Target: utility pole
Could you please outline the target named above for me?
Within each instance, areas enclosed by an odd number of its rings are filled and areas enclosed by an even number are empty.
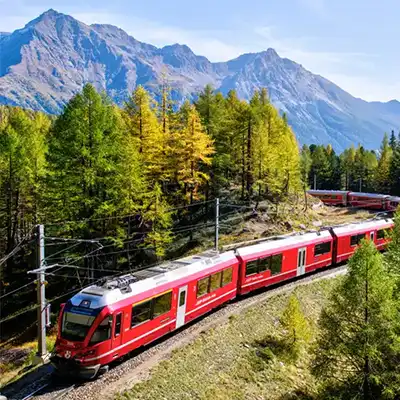
[[[216,198],[216,202],[215,217],[215,249],[218,253],[219,249],[219,198]]]
[[[44,363],[47,357],[46,338],[46,316],[47,308],[45,294],[45,266],[44,229],[44,225],[38,225],[37,230],[38,246],[37,248],[38,252],[37,263],[38,267],[37,278],[37,290],[38,312],[38,351],[36,355],[34,363],[36,364]]]
[[[316,174],[314,172],[314,190],[316,190],[317,178]]]

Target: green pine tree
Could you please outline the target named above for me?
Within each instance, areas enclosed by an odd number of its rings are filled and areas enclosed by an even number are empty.
[[[384,267],[382,257],[371,241],[364,240],[348,263],[348,273],[333,292],[328,305],[324,308],[319,322],[320,331],[313,368],[314,374],[323,381],[327,392],[322,397],[327,399],[329,392],[336,392],[336,398],[373,399],[386,397],[391,399],[399,387],[399,368],[397,360],[400,355],[400,348],[397,334],[399,326],[398,305],[394,297],[394,284],[391,276]]]

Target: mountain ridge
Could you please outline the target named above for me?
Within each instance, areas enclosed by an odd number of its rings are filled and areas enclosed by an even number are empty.
[[[255,90],[266,87],[274,105],[287,114],[289,121],[301,143],[330,143],[339,151],[353,143],[360,143],[369,148],[377,148],[385,131],[396,129],[400,124],[400,103],[396,100],[385,102],[367,102],[351,95],[322,76],[313,74],[300,64],[286,58],[281,58],[272,47],[262,52],[243,54],[229,61],[213,63],[203,56],[196,55],[187,45],[175,43],[160,48],[137,40],[118,27],[110,24],[97,24],[87,25],[70,16],[50,9],[14,32],[0,35],[0,103],[16,105],[52,113],[60,112],[64,104],[89,81],[99,90],[106,90],[110,97],[119,104],[123,103],[139,83],[156,95],[165,79],[171,87],[173,99],[179,102],[186,98],[194,99],[207,83],[225,94],[234,88],[242,99],[249,99]]]

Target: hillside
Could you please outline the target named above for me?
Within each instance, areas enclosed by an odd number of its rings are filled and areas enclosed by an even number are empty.
[[[102,393],[104,397],[111,399],[113,390],[124,394],[114,397],[120,400],[125,399],[133,400],[184,399],[216,399],[221,400],[244,399],[249,400],[268,399],[273,400],[311,398],[317,384],[309,370],[312,354],[309,348],[304,349],[298,361],[294,363],[282,353],[271,357],[265,348],[279,342],[282,337],[282,330],[279,319],[287,303],[291,293],[295,293],[307,318],[312,322],[314,338],[317,334],[317,323],[322,308],[339,278],[335,278],[316,282],[274,294],[250,307],[239,309],[208,331],[203,331],[201,335],[192,342],[176,350],[148,372],[131,373],[130,380],[125,378],[124,383],[132,382],[129,389],[122,389],[121,381],[112,384]]]
[[[16,105],[57,114],[66,102],[88,82],[93,83],[97,89],[106,91],[120,105],[136,86],[141,84],[157,95],[161,84],[166,80],[171,87],[173,98],[179,102],[186,98],[195,98],[199,91],[208,83],[224,93],[234,88],[241,98],[248,99],[256,89],[267,86],[272,101],[281,111],[287,113],[289,121],[301,143],[331,143],[337,151],[359,142],[369,148],[378,148],[383,132],[395,129],[400,125],[400,104],[397,100],[386,103],[368,102],[355,98],[331,82],[320,76],[312,74],[300,65],[288,59],[282,58],[272,49],[253,54],[244,54],[229,62],[212,63],[206,58],[194,54],[188,46],[177,44],[160,48],[138,41],[119,28],[109,25],[87,25],[67,15],[49,10],[14,33],[0,33],[0,103]]]

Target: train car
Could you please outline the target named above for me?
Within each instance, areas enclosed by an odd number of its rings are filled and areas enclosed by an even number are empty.
[[[386,210],[392,212],[397,211],[398,207],[400,203],[400,197],[392,196],[388,197],[387,206]]]
[[[58,335],[51,361],[59,374],[78,376],[89,379],[95,377],[100,369],[106,370],[109,363],[142,346],[178,328],[218,306],[236,297],[237,292],[238,262],[234,251],[223,253],[207,252],[139,271],[117,278],[106,280],[101,284],[87,287],[70,299],[62,308],[60,314]]]
[[[307,193],[312,196],[315,197],[319,198],[324,204],[330,205],[347,206],[347,201],[348,193],[347,191],[321,190],[309,190]]]
[[[257,289],[302,275],[313,270],[331,265],[332,261],[333,242],[333,238],[329,230],[324,231],[308,233],[300,235],[287,236],[280,239],[270,240],[253,245],[237,249],[236,253],[240,263],[238,283],[238,294],[244,294]]]
[[[353,254],[362,239],[369,238],[374,242],[378,250],[383,250],[386,246],[389,239],[387,234],[388,230],[392,229],[394,225],[393,219],[384,219],[380,220],[376,220],[362,223],[357,223],[334,228],[330,228],[335,240],[335,249],[333,262],[336,264],[348,260]]]
[[[364,208],[368,209],[385,210],[388,208],[389,200],[390,196],[388,195],[370,193],[352,192],[348,192],[348,206]]]

